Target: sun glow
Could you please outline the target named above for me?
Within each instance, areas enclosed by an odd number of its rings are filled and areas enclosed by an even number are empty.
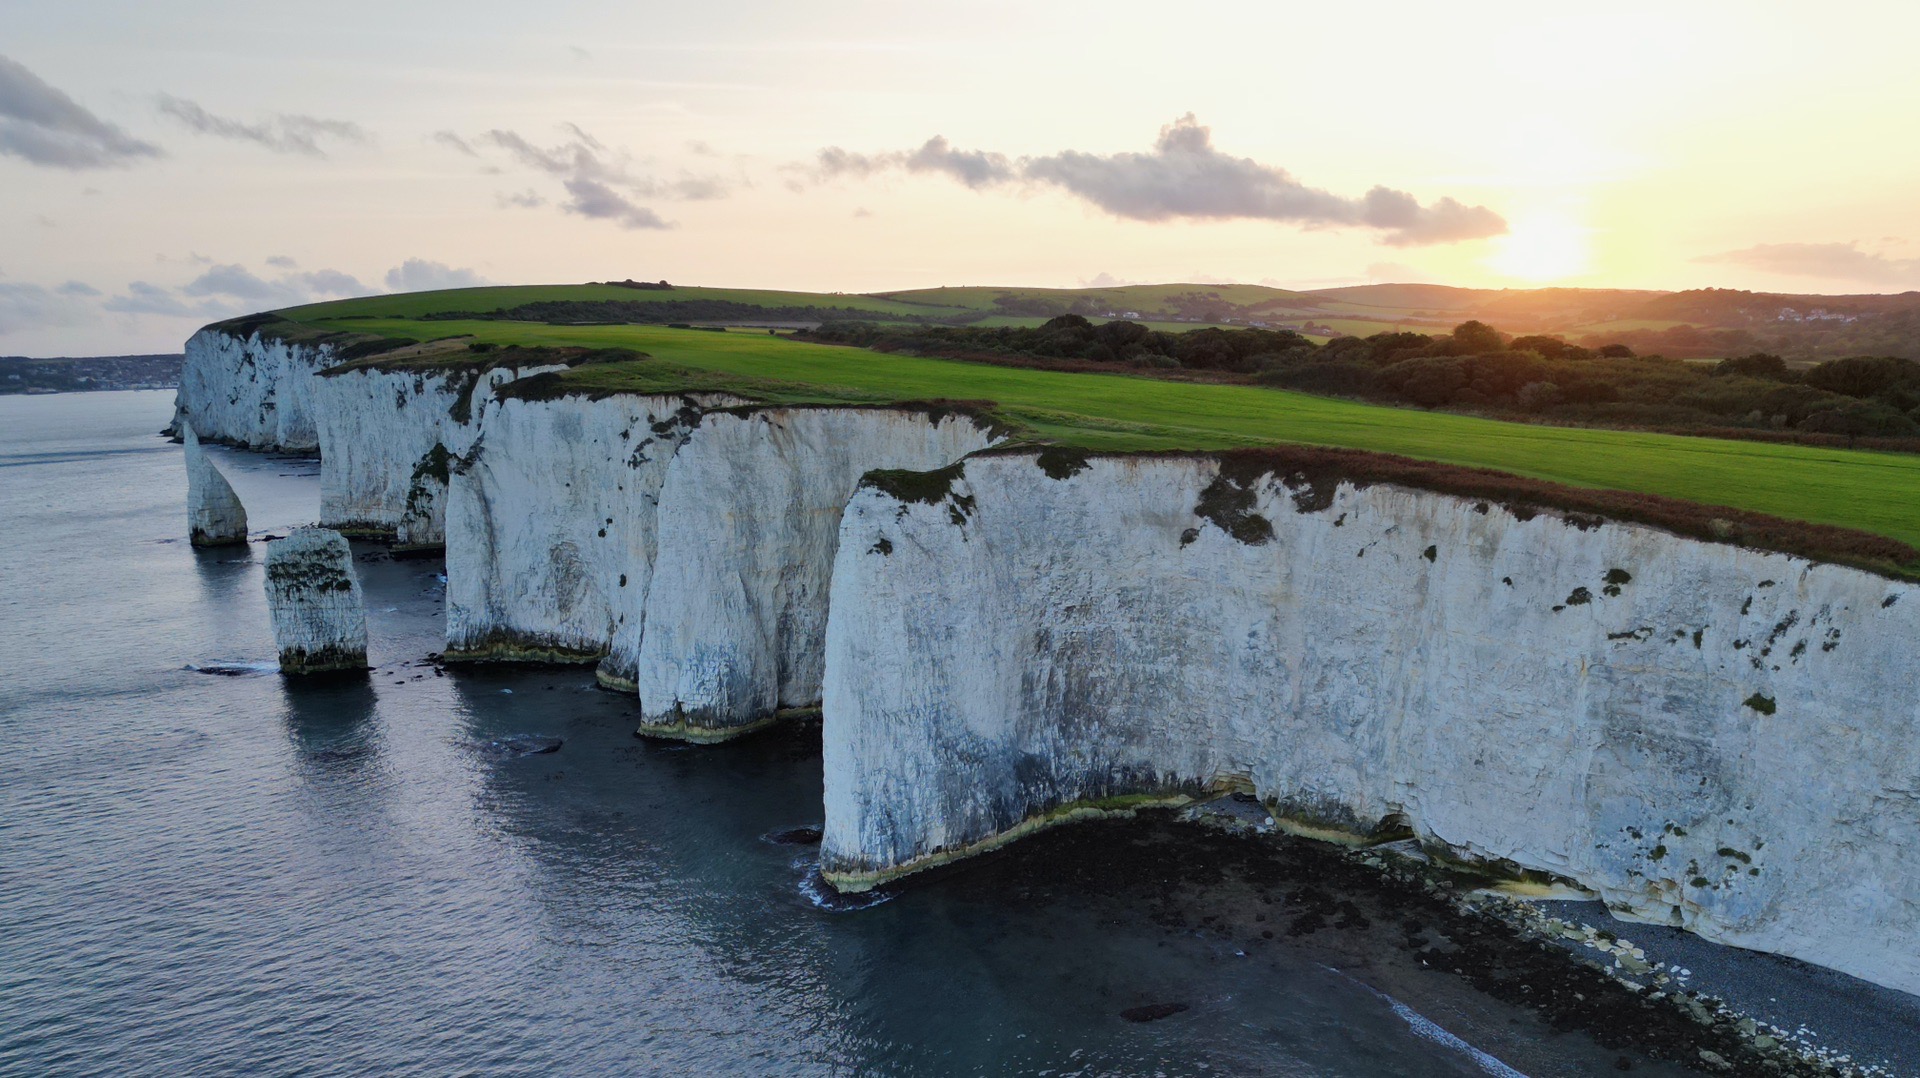
[[[1544,282],[1562,279],[1585,272],[1589,263],[1588,229],[1569,215],[1557,212],[1517,216],[1512,222],[1510,232],[1494,241],[1496,250],[1487,264],[1501,274],[1531,282]]]

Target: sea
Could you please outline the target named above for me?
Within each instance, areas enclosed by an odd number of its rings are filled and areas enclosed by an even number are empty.
[[[1200,856],[1192,825],[1157,819],[1057,831],[863,903],[839,903],[817,882],[814,847],[779,833],[822,822],[820,726],[803,722],[721,747],[637,740],[634,701],[597,688],[585,667],[441,666],[444,564],[355,543],[376,668],[368,678],[305,683],[278,675],[263,588],[264,539],[318,516],[318,461],[213,449],[249,510],[255,543],[203,551],[187,544],[182,449],[159,435],[171,412],[170,391],[0,397],[0,1075],[1569,1075],[1676,1072],[1578,1032],[1563,1032],[1377,943],[1283,930],[1290,880],[1250,885]],[[562,739],[552,754],[514,752],[518,734]]]

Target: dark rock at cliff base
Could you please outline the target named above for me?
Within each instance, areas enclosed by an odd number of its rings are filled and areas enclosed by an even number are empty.
[[[817,863],[808,865],[799,885],[800,893],[817,908],[834,913],[842,913],[859,911],[890,901],[895,895],[894,891],[882,887],[863,892],[841,892],[826,882]]]
[[[563,738],[521,734],[497,738],[481,743],[479,748],[488,754],[506,758],[512,758],[555,753],[563,746]]]
[[[822,828],[817,825],[808,825],[775,830],[763,836],[764,841],[779,845],[815,845],[822,841]]]
[[[259,676],[277,672],[279,668],[278,663],[222,662],[201,664],[189,664],[182,669],[209,675],[229,677]]]
[[[1120,1017],[1127,1021],[1137,1023],[1147,1023],[1189,1010],[1189,1005],[1185,1003],[1172,1002],[1145,1005],[1129,1008],[1120,1012]]]

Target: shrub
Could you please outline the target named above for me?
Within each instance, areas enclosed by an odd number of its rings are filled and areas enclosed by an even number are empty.
[[[1763,353],[1756,353],[1744,357],[1723,359],[1709,370],[1709,374],[1714,377],[1725,377],[1731,375],[1741,375],[1751,378],[1778,381],[1792,381],[1793,377],[1781,356]]]
[[[1562,398],[1562,393],[1559,386],[1553,382],[1536,381],[1523,385],[1516,395],[1516,401],[1519,406],[1527,411],[1536,412],[1547,410],[1559,404]]]
[[[1377,384],[1422,407],[1432,408],[1448,403],[1458,391],[1466,387],[1470,380],[1467,366],[1459,359],[1451,357],[1423,357],[1395,363],[1379,372]]]
[[[1865,398],[1920,384],[1920,364],[1898,357],[1866,357],[1862,356],[1834,360],[1817,365],[1806,372],[1804,379],[1807,384],[1816,388],[1856,398]]]
[[[1812,432],[1843,435],[1849,438],[1868,437],[1909,437],[1920,435],[1920,426],[1904,414],[1884,404],[1872,401],[1850,401],[1844,404],[1811,412],[1799,425],[1800,429]]]

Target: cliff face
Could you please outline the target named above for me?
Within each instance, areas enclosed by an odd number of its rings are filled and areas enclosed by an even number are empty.
[[[203,438],[258,449],[311,451],[319,448],[313,397],[314,374],[338,362],[331,344],[292,344],[254,334],[243,338],[211,326],[198,332],[186,343],[180,385],[176,395],[176,420],[191,424]]]
[[[310,390],[321,457],[321,523],[349,534],[392,539],[402,548],[430,548],[443,545],[450,464],[470,450],[479,433],[481,416],[494,404],[493,393],[498,386],[519,377],[564,367],[542,365],[519,368],[428,370],[384,370],[372,366],[331,370],[313,378]]]
[[[970,416],[909,410],[823,407],[759,409],[708,414],[677,451],[660,490],[658,551],[646,602],[635,677],[642,710],[642,733],[700,740],[724,739],[772,720],[776,711],[820,702],[828,592],[843,506],[864,472],[877,468],[934,469],[991,443],[994,437]]]
[[[602,684],[640,694],[646,733],[709,739],[729,736],[770,718],[780,707],[815,704],[819,700],[826,596],[841,508],[862,473],[873,467],[935,467],[988,444],[992,438],[970,418],[900,410],[829,408],[727,409],[740,401],[700,395],[506,400],[489,405],[471,449],[452,464],[447,516],[448,653],[451,657],[589,661],[599,658]]]
[[[697,421],[702,407],[734,402],[724,397],[619,396],[598,400],[576,397],[536,401],[513,399],[489,404],[472,449],[453,465],[447,510],[448,652],[455,657],[584,661],[607,655],[602,681],[630,689],[642,613],[654,558],[656,501],[673,455]]]
[[[826,866],[833,881],[852,889],[968,851],[1101,800],[1242,787],[1307,827],[1364,835],[1384,823],[1469,860],[1500,861],[1577,880],[1628,916],[1686,927],[1714,940],[1801,957],[1911,992],[1920,988],[1920,809],[1919,589],[1855,571],[1617,524],[1585,525],[1387,485],[1292,490],[1274,478],[1230,483],[1210,459],[1098,458],[1043,470],[1029,454],[970,458],[951,486],[859,490],[842,520],[825,652]]]

